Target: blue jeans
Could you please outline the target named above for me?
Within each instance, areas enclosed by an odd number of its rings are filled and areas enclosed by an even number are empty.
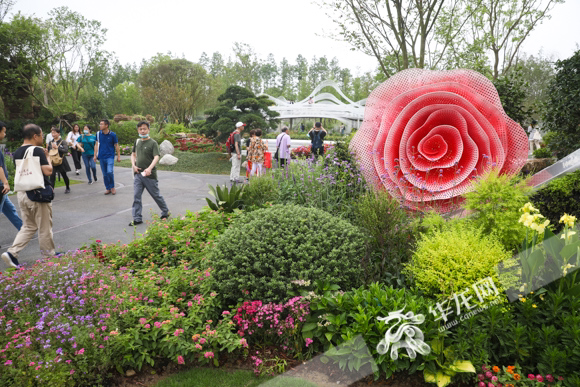
[[[93,155],[87,155],[84,153],[82,153],[82,158],[85,165],[86,170],[86,174],[89,182],[92,182],[91,174],[91,170],[95,180],[97,180],[96,165]]]
[[[114,166],[114,157],[109,158],[100,158],[100,164],[104,182],[106,190],[110,190],[115,187],[113,170]]]
[[[7,195],[4,195],[0,201],[0,210],[17,229],[20,230],[23,224],[21,218],[20,218],[16,209],[10,199],[8,199]]]

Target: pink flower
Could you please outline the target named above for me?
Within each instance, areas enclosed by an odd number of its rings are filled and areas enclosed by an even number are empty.
[[[196,349],[201,350],[202,348],[202,347],[199,343],[195,345]]]
[[[214,353],[212,352],[205,352],[204,356],[206,357],[204,358],[212,358],[214,357]]]
[[[35,365],[35,362],[30,362],[29,366],[31,366]]]
[[[70,370],[70,375],[74,374],[75,372],[75,370]]]
[[[544,380],[544,378],[542,377],[543,376],[538,374],[536,377],[536,381],[542,383]]]
[[[146,324],[145,327],[147,329],[149,329],[150,328],[150,324]]]
[[[248,346],[247,342],[245,338],[241,338],[239,342],[241,346],[242,345],[245,348],[249,347]]]
[[[491,380],[494,382],[497,382],[498,380],[497,376],[493,375],[495,376],[492,376]]]
[[[493,383],[489,382],[488,383],[488,387],[496,387]]]
[[[162,322],[155,322],[154,325],[156,328],[160,328],[162,324],[160,323]]]
[[[478,385],[478,387],[486,387],[486,386],[485,382],[481,381],[480,381]]]
[[[554,382],[554,378],[551,374],[547,374],[546,377],[547,381],[550,382]]]
[[[139,321],[140,324],[143,325],[145,324],[147,320],[144,318],[140,318]]]
[[[12,365],[12,361],[11,360],[7,360],[4,364],[5,366],[9,366]]]
[[[230,315],[230,312],[228,311],[224,311],[223,310],[222,315]]]
[[[76,353],[79,355],[80,355],[84,354],[85,350],[83,347],[82,349],[81,349]]]
[[[491,372],[489,371],[488,370],[485,374],[486,378],[491,379],[492,375],[493,376]]]
[[[189,308],[191,308],[193,304],[192,301],[189,301],[187,305],[188,305]]]
[[[106,326],[102,326],[101,329],[103,331],[105,331],[107,327]]]
[[[71,362],[71,360],[66,360],[65,362],[68,364],[72,363]]]
[[[89,336],[91,339],[94,339],[95,335],[94,337],[94,333],[90,333]]]
[[[101,243],[101,240],[96,240],[96,243]]]
[[[314,342],[313,341],[311,338],[307,338],[306,337],[305,342],[306,347],[307,347]]]
[[[485,379],[485,376],[482,374],[478,374],[478,378],[481,382],[482,381]]]
[[[185,364],[185,362],[183,356],[179,356],[177,357],[178,361],[178,364]]]
[[[206,339],[205,338],[201,338],[200,341],[200,342],[202,345],[206,343]]]
[[[532,374],[528,374],[528,378],[531,380],[535,380],[535,376]]]

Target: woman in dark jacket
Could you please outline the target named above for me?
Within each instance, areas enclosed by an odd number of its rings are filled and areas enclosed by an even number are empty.
[[[57,172],[61,175],[66,185],[65,194],[70,193],[69,179],[66,173],[72,171],[68,163],[66,156],[68,152],[68,147],[65,141],[61,137],[59,128],[53,128],[51,132],[53,139],[47,144],[47,148],[49,152],[52,150],[58,150],[58,154],[62,159],[61,165],[55,165],[54,159],[51,157],[52,162],[53,166],[53,171],[49,181],[54,188]]]

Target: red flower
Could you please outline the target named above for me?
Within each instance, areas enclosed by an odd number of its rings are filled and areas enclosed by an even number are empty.
[[[417,69],[410,69],[398,73],[376,88],[367,99],[364,122],[351,142],[351,147],[360,159],[364,175],[368,182],[383,186],[406,206],[417,209],[422,203],[443,211],[449,210],[455,198],[469,191],[473,179],[484,174],[494,166],[503,174],[516,174],[527,161],[528,143],[525,131],[504,113],[496,88],[486,77],[472,70],[436,71]]]

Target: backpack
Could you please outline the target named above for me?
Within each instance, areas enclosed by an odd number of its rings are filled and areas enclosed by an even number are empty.
[[[226,148],[230,153],[234,153],[235,151],[235,140],[234,138],[236,131],[233,131],[226,142]]]
[[[60,156],[58,148],[62,142],[62,139],[57,145],[57,149],[51,149],[49,152],[49,156],[51,160],[53,166],[60,166],[62,163],[63,159],[64,158]]]
[[[317,149],[318,148],[322,148],[323,146],[323,142],[320,135],[322,131],[312,131],[312,147]]]

